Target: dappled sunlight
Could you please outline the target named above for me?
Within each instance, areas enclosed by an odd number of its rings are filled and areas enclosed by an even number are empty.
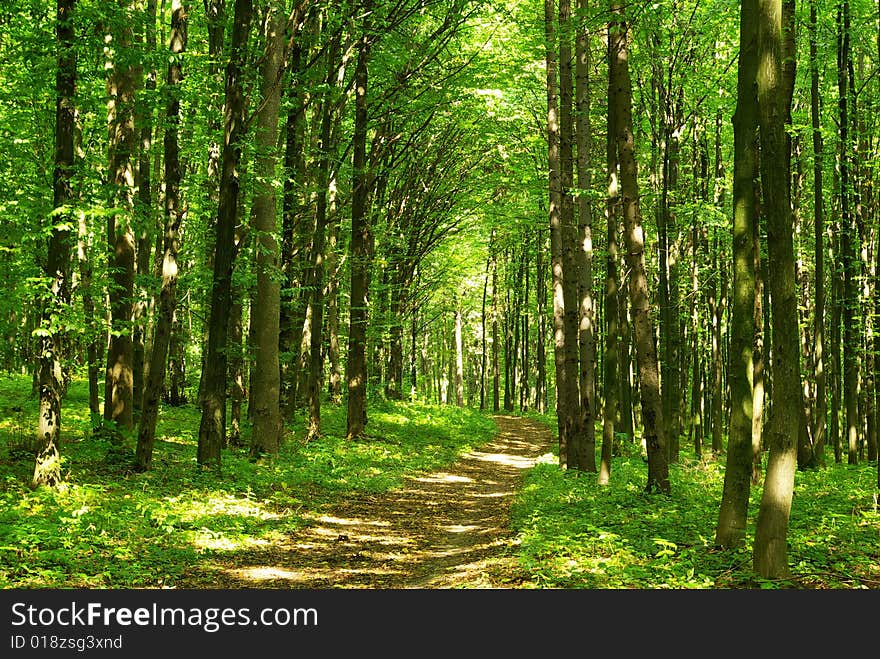
[[[306,514],[306,525],[280,538],[269,546],[241,547],[234,565],[228,565],[227,558],[218,556],[219,561],[191,574],[186,583],[209,586],[219,570],[228,587],[357,588],[410,588],[491,587],[520,581],[522,573],[510,548],[517,542],[510,529],[509,505],[521,481],[523,470],[535,463],[553,440],[549,432],[525,420],[498,417],[502,431],[485,450],[467,452],[450,468],[407,476],[405,485],[379,495],[364,493],[338,501],[327,509]],[[535,442],[525,441],[519,429],[527,429]]]
[[[465,482],[474,482],[469,478],[446,473],[438,473],[428,476],[418,477],[414,480],[427,483],[442,483]]]

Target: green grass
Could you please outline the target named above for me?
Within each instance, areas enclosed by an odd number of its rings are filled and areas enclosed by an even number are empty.
[[[797,472],[789,532],[789,564],[793,575],[787,580],[771,581],[756,579],[750,568],[755,523],[762,488],[752,487],[745,547],[735,551],[720,552],[712,546],[723,484],[724,458],[696,461],[683,453],[680,464],[670,466],[671,496],[645,494],[646,468],[637,446],[628,445],[624,457],[614,458],[610,485],[598,486],[595,474],[562,472],[553,464],[540,464],[528,474],[526,484],[513,506],[513,524],[518,534],[520,561],[531,577],[533,587],[582,589],[637,588],[711,589],[726,588],[880,588],[880,515],[877,508],[877,463],[864,463],[854,467],[832,464],[822,471]],[[552,429],[556,420],[548,417],[544,419]]]
[[[161,407],[152,471],[137,474],[124,463],[107,460],[109,442],[91,434],[86,383],[73,381],[64,403],[62,452],[64,483],[60,488],[32,490],[27,486],[33,469],[33,458],[15,447],[36,425],[37,403],[30,395],[30,378],[0,374],[0,588],[159,587],[173,584],[180,573],[193,563],[216,555],[266,546],[306,523],[304,513],[356,491],[380,492],[401,484],[405,475],[435,469],[453,461],[462,453],[491,439],[497,428],[492,419],[478,412],[454,407],[374,401],[369,409],[368,439],[345,441],[345,407],[325,404],[322,409],[322,438],[305,444],[302,418],[291,426],[278,457],[253,463],[244,448],[224,450],[222,477],[196,467],[198,412],[194,407]]]

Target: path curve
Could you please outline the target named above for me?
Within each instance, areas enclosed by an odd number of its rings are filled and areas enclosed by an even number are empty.
[[[288,537],[288,541],[242,558],[213,575],[222,588],[493,588],[516,587],[524,577],[512,550],[514,538],[510,528],[510,505],[527,469],[552,451],[552,436],[546,427],[531,419],[501,415],[494,417],[500,430],[491,442],[478,451],[469,452],[443,471],[409,478],[402,487],[385,493],[360,495],[309,516],[311,523]]]

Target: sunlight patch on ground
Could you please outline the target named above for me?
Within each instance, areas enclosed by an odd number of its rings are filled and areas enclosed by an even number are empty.
[[[258,566],[260,567],[243,568],[228,571],[241,578],[253,581],[280,580],[302,581],[306,578],[302,573],[273,566]]]
[[[474,453],[469,453],[465,457],[488,462],[493,462],[521,469],[531,468],[536,462],[532,459],[519,457],[506,454]]]
[[[191,500],[179,501],[177,497],[168,500],[172,503],[182,503],[182,511],[181,520],[186,521],[191,521],[201,516],[222,515],[230,515],[267,520],[281,519],[283,516],[265,509],[251,501],[233,496],[213,496],[203,501]]]
[[[447,531],[453,533],[465,533],[471,531],[476,531],[481,528],[477,525],[449,525],[442,527]]]
[[[390,523],[386,521],[365,520],[357,519],[358,518],[347,519],[325,515],[323,516],[317,517],[317,520],[328,524],[337,524],[347,526],[359,526],[363,525],[374,526],[381,526],[385,527],[390,526]]]
[[[449,474],[444,472],[440,472],[429,476],[420,477],[413,479],[421,482],[432,483],[457,482],[474,482],[471,478]]]

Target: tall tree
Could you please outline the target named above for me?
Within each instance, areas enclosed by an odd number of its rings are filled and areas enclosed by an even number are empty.
[[[188,7],[180,0],[172,0],[169,62],[164,90],[166,100],[164,146],[164,178],[165,188],[162,281],[151,352],[148,357],[136,452],[136,461],[139,469],[148,470],[151,466],[159,404],[164,385],[172,325],[177,304],[178,256],[181,225],[185,212],[181,202],[181,189],[182,171],[178,138],[180,121],[180,86],[183,80],[182,55],[186,51],[188,35]]]
[[[790,193],[790,142],[786,133],[786,124],[789,120],[794,79],[792,68],[786,70],[782,55],[790,49],[783,42],[793,39],[793,1],[786,0],[759,0],[757,86],[761,143],[761,178],[767,229],[769,284],[772,308],[772,407],[771,426],[766,434],[770,451],[756,526],[753,554],[753,567],[758,574],[766,578],[776,578],[787,574],[787,537],[797,457],[798,438],[804,409],[800,375],[800,349]]]
[[[856,313],[857,297],[857,270],[858,266],[856,222],[852,205],[853,190],[852,175],[852,150],[850,130],[850,116],[849,80],[851,61],[850,45],[851,21],[850,4],[848,0],[841,0],[838,5],[838,50],[837,67],[840,151],[839,167],[840,228],[840,256],[842,263],[843,287],[842,291],[843,343],[843,400],[845,409],[847,464],[858,464],[859,409],[858,411],[859,383],[858,352],[856,348],[858,334]]]
[[[246,109],[243,78],[253,10],[252,0],[235,0],[231,48],[226,70],[224,118],[224,143],[222,152],[220,194],[215,232],[214,259],[208,327],[208,337],[201,388],[201,413],[197,457],[198,464],[219,471],[221,466],[221,449],[225,442],[227,357],[226,348],[229,309],[231,302],[231,279],[235,253],[234,233],[240,191],[239,168],[245,131]]]
[[[53,176],[53,203],[52,224],[44,270],[49,287],[48,294],[44,300],[38,354],[39,415],[38,430],[38,449],[32,481],[33,486],[55,486],[61,479],[60,445],[62,392],[63,322],[60,317],[71,298],[71,233],[68,227],[72,216],[70,204],[74,196],[71,186],[74,164],[75,97],[77,74],[77,59],[74,44],[74,15],[77,0],[57,0],[55,26],[58,50],[55,89],[55,144]]]
[[[352,143],[352,178],[350,295],[349,336],[346,369],[348,395],[347,406],[347,438],[356,438],[363,435],[367,422],[366,380],[367,376],[366,346],[368,313],[367,304],[368,285],[372,246],[372,235],[369,216],[369,174],[367,170],[368,88],[368,63],[370,55],[370,0],[365,0],[355,74],[355,119]]]
[[[135,242],[133,227],[134,163],[136,136],[134,116],[135,88],[133,57],[129,51],[133,40],[130,20],[134,13],[134,2],[130,0],[119,0],[120,13],[114,17],[114,24],[110,38],[116,47],[108,50],[110,73],[107,85],[108,99],[107,103],[109,138],[109,178],[111,182],[112,207],[119,211],[107,216],[107,235],[111,251],[111,275],[108,287],[111,327],[105,375],[104,419],[112,423],[111,436],[116,443],[122,442],[123,434],[133,428],[133,352],[131,325],[133,311]]]
[[[816,402],[815,406],[813,435],[815,443],[815,454],[819,465],[824,465],[824,449],[826,442],[826,418],[827,414],[825,358],[825,271],[823,169],[823,143],[821,127],[819,79],[818,35],[817,0],[810,0],[809,40],[810,54],[810,104],[813,151],[814,233],[815,298],[814,303],[814,337],[812,363],[814,370]]]
[[[609,484],[615,436],[615,424],[618,411],[619,371],[618,363],[619,347],[619,282],[617,273],[618,251],[617,241],[619,204],[619,185],[617,147],[617,117],[613,98],[616,87],[615,68],[609,65],[608,72],[607,103],[606,162],[607,173],[606,222],[607,232],[605,290],[604,295],[605,341],[603,384],[604,403],[603,408],[603,429],[600,466],[598,478],[598,484]],[[607,46],[607,57],[609,64],[617,59],[618,38],[612,38],[614,25],[609,23]]]
[[[579,349],[580,369],[579,373],[581,444],[578,453],[578,468],[585,471],[596,472],[595,455],[596,353],[595,314],[593,287],[592,203],[590,197],[592,185],[591,134],[591,93],[589,76],[591,65],[590,38],[587,23],[588,0],[578,0],[578,20],[576,30],[576,114],[577,178],[579,191],[578,200],[579,248],[577,252],[577,260],[579,303]]]
[[[254,173],[257,180],[251,215],[251,227],[255,235],[257,288],[251,319],[255,337],[255,368],[251,388],[251,405],[253,409],[253,429],[250,455],[277,454],[280,445],[282,428],[280,405],[279,325],[280,313],[279,248],[275,238],[276,220],[276,197],[274,181],[276,177],[278,125],[283,74],[283,56],[286,39],[285,30],[285,3],[273,1],[268,5],[264,25],[265,52],[262,59],[261,74],[261,103],[256,118],[255,137],[257,149],[254,165]]]
[[[740,42],[736,110],[733,118],[734,136],[733,233],[733,286],[731,332],[728,373],[732,403],[724,486],[715,539],[716,546],[737,548],[744,541],[753,463],[752,440],[753,402],[752,375],[754,370],[753,351],[755,331],[754,314],[756,290],[754,226],[758,221],[754,174],[757,156],[758,108],[756,82],[758,63],[757,24],[758,0],[742,0],[740,17]]]
[[[620,193],[627,253],[626,259],[629,270],[629,294],[633,318],[644,439],[648,457],[648,474],[646,491],[668,493],[670,489],[666,451],[666,441],[660,393],[659,370],[654,340],[653,323],[651,319],[644,251],[645,247],[640,207],[632,113],[632,85],[629,70],[628,26],[622,4],[612,1],[612,19],[609,25],[609,38],[616,45],[608,50],[613,56],[608,66],[615,80],[612,95],[616,117],[615,126],[620,172]]]

